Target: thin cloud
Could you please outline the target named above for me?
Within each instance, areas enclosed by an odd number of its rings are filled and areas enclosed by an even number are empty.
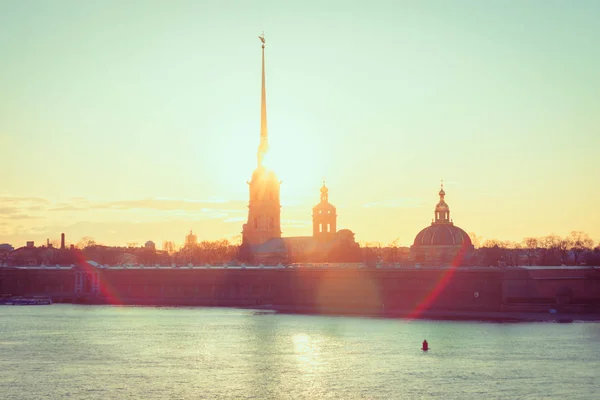
[[[41,219],[41,217],[39,216],[24,214],[15,214],[13,215],[7,215],[3,216],[4,219],[11,220],[16,220],[35,219]]]
[[[102,208],[123,210],[138,209],[169,210],[179,210],[196,211],[206,209],[213,209],[215,204],[223,205],[225,204],[234,209],[243,208],[246,204],[242,202],[222,201],[196,201],[169,199],[144,199],[140,200],[115,201],[111,202],[94,204],[91,208],[104,209]]]
[[[367,203],[362,206],[368,208],[417,208],[422,207],[424,203],[421,199],[405,198],[406,199],[391,200],[387,200],[375,202]]]
[[[246,218],[244,217],[231,217],[223,220],[223,222],[228,223],[237,223],[246,221]]]
[[[205,200],[195,200],[164,198],[156,198],[132,200],[125,200],[105,202],[91,202],[85,199],[79,198],[74,198],[56,205],[48,209],[49,211],[62,212],[100,210],[115,210],[120,211],[143,210],[205,212],[215,210],[215,206],[219,205],[219,211],[229,213],[242,212],[246,205],[246,202],[226,201],[222,199],[212,198]],[[226,208],[221,208],[226,205]]]
[[[473,194],[477,196],[488,197],[505,197],[508,195],[504,194],[489,192],[480,192]]]
[[[177,201],[193,203],[226,203],[230,201],[225,199],[213,196],[206,199],[201,200],[185,199],[181,199],[166,197],[157,197],[156,200],[163,201]]]
[[[37,205],[50,204],[51,202],[47,199],[36,197],[22,197],[14,196],[0,195],[0,204],[4,205],[4,204],[8,205],[15,204],[20,206],[24,205],[28,205],[37,204]]]

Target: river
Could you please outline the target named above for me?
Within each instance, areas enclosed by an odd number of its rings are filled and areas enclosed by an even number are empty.
[[[226,399],[415,399],[432,398],[455,399],[596,399],[600,385],[600,323],[491,323],[378,319],[274,314],[257,311],[222,308],[171,308],[56,305],[47,306],[0,306],[0,391],[3,399]],[[431,350],[426,353],[420,350],[422,339],[427,339]]]

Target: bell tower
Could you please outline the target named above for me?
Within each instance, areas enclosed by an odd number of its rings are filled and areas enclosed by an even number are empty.
[[[337,215],[335,206],[329,203],[328,198],[328,189],[323,180],[323,184],[320,190],[320,201],[317,205],[313,207],[313,237],[320,241],[326,241],[331,240],[335,235],[336,231],[336,223]]]
[[[441,186],[439,193],[440,200],[435,208],[434,215],[434,224],[452,224],[449,216],[450,212],[449,207],[444,198],[445,196],[445,192],[443,188],[443,180]]]
[[[280,182],[274,172],[265,166],[265,157],[269,148],[268,139],[266,104],[265,67],[265,39],[264,34],[258,37],[262,44],[262,73],[260,141],[257,153],[257,167],[252,175],[251,181],[248,182],[250,195],[248,210],[248,221],[243,226],[243,243],[254,245],[262,244],[271,238],[281,238],[280,219]]]

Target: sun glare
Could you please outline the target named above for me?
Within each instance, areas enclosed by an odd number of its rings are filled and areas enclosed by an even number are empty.
[[[291,135],[286,135],[274,141],[266,157],[266,166],[274,171],[282,182],[281,195],[283,199],[292,199],[301,200],[312,197],[318,198],[318,189],[323,178],[323,171],[322,160],[312,147],[310,142],[296,139],[290,138]]]
[[[275,171],[277,174],[277,171],[272,164],[271,157],[271,152],[267,151],[264,155],[262,161],[263,166],[268,169]]]
[[[262,164],[276,173],[279,180],[283,182],[281,189],[281,198],[286,202],[295,201],[318,200],[320,186],[326,172],[324,149],[315,142],[314,135],[306,134],[302,135],[299,129],[287,129],[283,132],[274,132],[269,138],[269,149],[264,156]],[[221,131],[210,145],[214,149],[208,154],[210,168],[213,172],[214,184],[219,187],[223,196],[245,198],[248,189],[244,183],[249,180],[254,170],[257,166],[257,154],[259,143],[259,133],[241,135],[240,132],[246,132],[257,131],[253,125],[233,124],[227,131]]]

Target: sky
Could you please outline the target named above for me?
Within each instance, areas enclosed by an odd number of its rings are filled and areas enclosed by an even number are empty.
[[[338,209],[338,229],[352,229],[358,241],[411,245],[416,234],[431,223],[442,177],[454,224],[485,239],[520,241],[523,237],[584,231],[600,241],[600,196],[598,152],[600,148],[600,2],[543,0],[518,1],[267,1],[151,1],[0,0],[0,209],[0,240],[19,248],[27,241],[57,240],[63,231],[71,244],[86,236],[106,245],[171,241],[181,244],[191,228],[201,240],[238,239],[247,213],[248,181],[255,166],[260,127],[260,33],[265,33],[267,103],[271,164],[281,180],[283,236],[311,235],[311,207],[318,203],[321,180],[326,179],[331,201]]]

